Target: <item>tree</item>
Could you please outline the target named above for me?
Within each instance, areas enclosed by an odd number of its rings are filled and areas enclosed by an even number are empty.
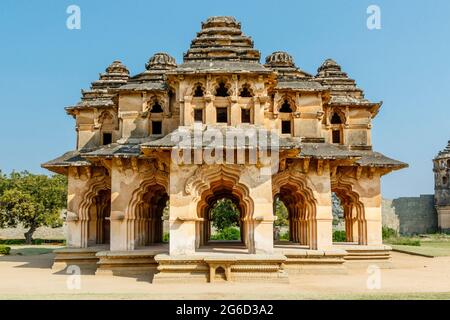
[[[278,198],[276,198],[275,201],[275,215],[277,216],[277,220],[275,222],[275,226],[277,227],[288,226],[288,211],[286,207],[282,201]]]
[[[50,177],[45,175],[36,175],[25,171],[20,173],[14,172],[8,178],[0,173],[0,227],[16,227],[19,223],[29,230],[24,235],[27,243],[31,244],[33,239],[33,235],[38,227],[43,226],[57,227],[62,225],[62,221],[60,218],[61,209],[65,208],[67,192],[66,190],[67,182],[66,177],[59,175],[55,175]]]
[[[212,219],[212,223],[215,228],[220,231],[224,230],[225,228],[237,226],[239,225],[240,213],[235,204],[229,199],[224,198],[217,201],[213,208],[211,213]]]

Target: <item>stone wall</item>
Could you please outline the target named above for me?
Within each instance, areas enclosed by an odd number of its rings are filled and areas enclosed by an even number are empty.
[[[36,231],[33,236],[34,239],[66,239],[66,229],[65,225],[59,228],[43,227],[39,227]],[[20,226],[16,228],[10,228],[0,229],[0,239],[25,239],[24,234],[27,230],[26,228]]]
[[[382,199],[382,218],[383,226],[391,228],[398,232],[400,231],[400,221],[398,216],[393,205],[393,200],[389,199]]]
[[[421,234],[428,233],[433,233],[437,231],[437,214],[433,195],[420,195],[420,197],[403,197],[392,200],[387,199],[383,199],[382,209],[383,219],[383,225],[394,229],[398,231],[403,235]]]

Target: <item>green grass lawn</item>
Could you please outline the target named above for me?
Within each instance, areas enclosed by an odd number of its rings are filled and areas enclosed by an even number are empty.
[[[393,249],[397,249],[403,251],[420,254],[435,257],[446,256],[450,256],[450,243],[440,242],[421,242],[420,246],[397,245],[391,245]]]
[[[418,237],[406,238],[404,239],[416,240],[420,242],[420,246],[398,244],[395,238],[386,240],[386,244],[390,245],[394,249],[401,251],[409,252],[432,257],[450,256],[450,236],[446,235],[437,234],[435,235],[429,235],[422,237]],[[404,243],[407,244],[407,241]]]

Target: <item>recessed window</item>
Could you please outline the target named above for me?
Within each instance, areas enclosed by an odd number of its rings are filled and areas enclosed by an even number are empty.
[[[194,109],[194,121],[197,122],[203,122],[203,109]]]
[[[279,112],[284,113],[291,113],[292,111],[291,107],[288,101],[286,100],[285,100],[280,109]]]
[[[228,89],[225,84],[224,82],[220,82],[217,88],[216,89],[216,93],[215,95],[219,97],[228,97],[229,95]]]
[[[152,121],[152,134],[156,135],[161,134],[162,134],[162,122],[160,121]]]
[[[103,145],[107,145],[112,143],[112,133],[103,133],[102,138],[102,143]]]
[[[253,96],[250,90],[249,85],[245,84],[244,86],[243,84],[242,90],[241,90],[239,95],[241,96],[239,97],[251,97]]]
[[[241,109],[241,122],[244,123],[250,123],[251,121],[251,113],[250,109]]]
[[[331,118],[331,124],[341,124],[343,123],[341,118],[338,113],[333,113],[332,117]]]
[[[281,124],[282,134],[290,134],[291,132],[291,121],[282,121]]]
[[[204,95],[203,89],[202,89],[201,85],[197,85],[194,92],[194,97],[203,97]]]
[[[158,102],[154,102],[156,103],[152,106],[152,108],[150,112],[153,113],[162,113],[163,111],[162,107],[161,106]]]
[[[446,186],[448,182],[448,179],[445,175],[442,179],[442,182],[443,186]]]
[[[333,130],[332,133],[332,143],[336,144],[340,144],[341,142],[341,134],[340,130]]]
[[[228,123],[228,112],[227,108],[216,108],[217,117],[216,122],[219,123]]]

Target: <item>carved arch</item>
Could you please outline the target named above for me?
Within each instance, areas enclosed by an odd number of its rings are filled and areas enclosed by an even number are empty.
[[[360,200],[359,194],[353,189],[353,182],[350,178],[346,178],[344,175],[340,175],[331,180],[331,188],[341,200],[342,205],[344,208],[344,216],[346,223],[346,227],[347,241],[354,242],[357,240],[358,244],[363,245],[367,244],[367,227],[364,204]]]

